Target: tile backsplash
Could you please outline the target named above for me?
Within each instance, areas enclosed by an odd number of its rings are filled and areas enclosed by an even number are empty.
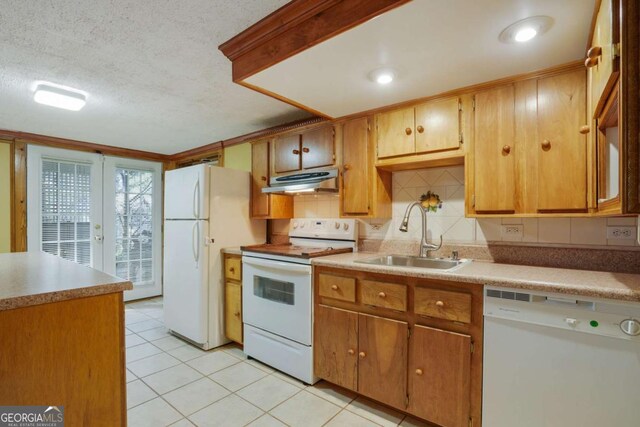
[[[361,220],[360,237],[367,239],[396,240],[420,240],[421,222],[419,210],[415,208],[411,215],[408,233],[400,232],[399,228],[406,208],[410,203],[419,199],[420,195],[430,190],[440,195],[443,202],[442,210],[428,213],[428,235],[430,240],[435,241],[441,234],[445,243],[485,244],[489,242],[520,242],[528,244],[594,246],[638,246],[635,238],[619,240],[607,239],[607,226],[632,227],[635,233],[638,222],[636,217],[612,218],[464,218],[464,166],[454,166],[397,172],[393,173],[393,211],[391,220]],[[339,217],[339,197],[335,195],[307,195],[294,197],[294,217]],[[289,221],[274,221],[274,233],[286,234]],[[505,233],[508,225],[518,225],[521,233]]]

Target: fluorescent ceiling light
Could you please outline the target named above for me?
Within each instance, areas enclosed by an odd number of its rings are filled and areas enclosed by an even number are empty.
[[[501,32],[499,36],[499,40],[504,43],[523,43],[531,40],[537,36],[541,35],[549,29],[553,24],[553,18],[546,16],[534,16],[516,22],[510,25]]]
[[[369,73],[369,79],[379,84],[384,85],[391,83],[395,78],[396,74],[394,70],[389,68],[383,68],[374,70]]]
[[[38,84],[34,94],[34,100],[41,104],[63,109],[74,111],[78,111],[84,107],[86,103],[86,95],[79,91],[52,84]]]

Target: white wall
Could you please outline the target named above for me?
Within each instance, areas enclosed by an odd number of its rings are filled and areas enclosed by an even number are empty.
[[[360,229],[361,238],[403,240],[419,240],[421,229],[419,212],[416,208],[411,216],[408,233],[399,232],[400,223],[408,204],[419,199],[420,195],[430,190],[440,195],[443,202],[443,208],[435,213],[428,213],[428,226],[430,239],[437,239],[441,233],[445,242],[484,244],[497,241],[516,241],[530,243],[583,245],[590,246],[638,246],[635,239],[623,240],[607,240],[606,226],[617,225],[637,227],[637,218],[498,218],[476,219],[464,217],[464,166],[437,168],[397,172],[393,174],[393,218],[389,220],[363,220]],[[320,196],[296,196],[294,203],[294,216],[299,217],[339,217],[339,197],[322,195]],[[523,238],[512,239],[502,235],[503,224],[521,224],[523,229]],[[282,223],[278,228],[284,228],[286,234],[286,224]]]

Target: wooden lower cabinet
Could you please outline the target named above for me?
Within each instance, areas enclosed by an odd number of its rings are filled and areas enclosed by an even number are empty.
[[[357,391],[358,327],[358,313],[320,305],[315,309],[315,323],[322,326],[316,329],[314,343],[314,369],[316,375],[344,388]]]
[[[471,336],[433,328],[416,325],[413,329],[409,340],[408,411],[418,416],[444,426],[468,426],[470,408],[470,382]]]
[[[358,392],[364,395],[394,407],[404,409],[406,404],[407,352],[408,323],[364,314],[358,314],[358,342],[359,346],[358,359]]]
[[[481,426],[482,360],[482,285],[466,284],[315,266],[314,271],[314,368],[316,376],[399,410],[444,427]],[[373,283],[382,283],[402,289],[407,297],[404,311],[374,304],[364,297],[363,287],[368,287]],[[346,282],[356,287],[356,300],[347,300],[340,294],[325,291],[333,286],[340,290]]]
[[[225,285],[224,292],[224,326],[225,334],[228,339],[243,345],[243,327],[242,304],[242,264],[241,255],[227,254],[224,254],[224,281]]]
[[[243,343],[242,303],[242,286],[240,283],[232,282],[226,282],[225,287],[225,335],[231,340],[239,343]]]

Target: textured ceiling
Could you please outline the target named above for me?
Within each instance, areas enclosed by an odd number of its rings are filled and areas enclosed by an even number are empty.
[[[178,1],[154,0],[105,0],[97,1],[75,0],[0,0],[0,128],[21,131],[170,154],[308,116],[305,112],[231,82],[231,64],[216,47],[283,5],[288,0],[200,0]],[[70,112],[36,104],[33,100],[33,82],[43,80],[88,91],[88,104],[80,112]]]

